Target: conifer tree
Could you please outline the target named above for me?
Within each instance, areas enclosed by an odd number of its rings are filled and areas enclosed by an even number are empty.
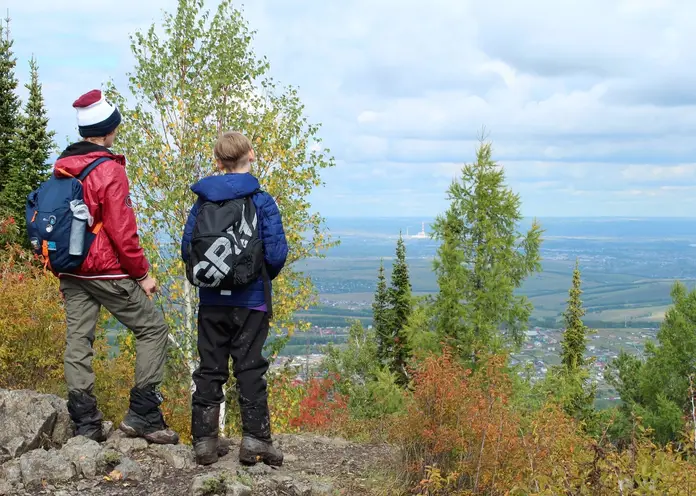
[[[533,307],[526,298],[515,293],[528,275],[541,269],[540,262],[541,226],[535,221],[526,233],[518,233],[518,224],[522,219],[519,196],[506,186],[504,172],[493,160],[491,144],[482,142],[477,152],[476,162],[463,167],[460,178],[454,180],[448,191],[450,206],[446,213],[438,217],[433,227],[435,238],[442,241],[434,265],[440,290],[434,302],[435,327],[439,338],[450,346],[463,360],[473,360],[478,352],[499,350],[507,344],[517,345],[521,343]]]
[[[411,286],[406,258],[406,250],[403,238],[400,233],[396,249],[396,256],[392,271],[391,286],[388,291],[388,302],[391,309],[389,317],[392,340],[393,340],[392,369],[397,375],[401,384],[405,384],[408,380],[408,375],[406,367],[411,352],[407,336],[405,331],[412,308]]]
[[[579,264],[576,260],[572,278],[572,285],[569,291],[569,297],[564,315],[565,329],[563,333],[561,345],[562,350],[561,357],[561,362],[565,369],[566,373],[571,374],[575,373],[586,365],[586,361],[584,357],[586,350],[587,338],[590,331],[584,324],[582,319],[585,314],[585,310],[581,298],[582,293],[581,284],[581,274],[579,268]]]
[[[23,236],[26,231],[24,212],[26,197],[33,190],[45,179],[50,169],[47,163],[53,144],[54,132],[47,129],[48,122],[36,60],[33,57],[30,61],[30,82],[25,85],[29,92],[29,96],[22,115],[19,119],[19,127],[14,147],[14,157],[5,188],[0,196],[8,211],[13,214]]]
[[[381,260],[379,270],[377,284],[373,305],[373,324],[377,341],[377,355],[380,362],[384,365],[388,364],[393,346],[392,336],[390,334],[389,318],[388,293],[383,260]]]
[[[12,50],[13,42],[10,37],[9,18],[5,20],[5,27],[0,22],[0,192],[2,192],[8,179],[14,157],[14,145],[17,131],[20,103],[15,91],[18,83],[14,73],[16,62]],[[8,206],[0,203],[0,208]]]
[[[581,275],[578,262],[576,261],[566,309],[563,314],[565,324],[561,344],[561,366],[560,375],[564,380],[565,386],[562,391],[564,408],[568,414],[578,418],[587,419],[592,414],[596,390],[596,385],[589,383],[589,366],[593,360],[584,358],[587,348],[587,337],[591,332],[584,323],[582,319],[585,314],[585,310],[582,302]]]

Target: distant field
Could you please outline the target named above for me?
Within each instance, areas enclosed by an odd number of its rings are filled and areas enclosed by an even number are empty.
[[[587,313],[587,320],[619,323],[631,320],[659,323],[671,302],[670,291],[674,281],[670,279],[650,279],[643,274],[612,273],[591,268],[583,270],[583,300]],[[373,296],[379,261],[378,257],[355,259],[336,257],[330,257],[323,260],[311,260],[306,262],[304,268],[312,277],[320,290],[320,299],[332,306],[314,309],[302,317],[320,318],[322,322],[339,322],[348,318],[360,317],[364,322],[369,321],[369,313],[362,312],[369,309]],[[534,306],[534,319],[557,318],[564,310],[568,296],[574,262],[569,260],[544,260],[543,271],[528,278],[519,292],[529,298]],[[410,275],[415,295],[434,294],[437,290],[436,276],[432,270],[432,258],[409,258]],[[391,259],[384,261],[388,278]],[[329,307],[331,318],[327,319],[326,311]]]

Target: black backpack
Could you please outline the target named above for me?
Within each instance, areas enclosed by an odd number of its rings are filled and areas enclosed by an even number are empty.
[[[258,218],[252,197],[258,190],[247,197],[219,202],[205,201],[201,205],[196,216],[191,242],[188,248],[188,257],[186,265],[186,277],[192,285],[202,288],[213,288],[221,290],[238,290],[243,289],[261,278],[263,279],[265,296],[269,317],[272,316],[270,282],[265,268],[263,243],[258,234]]]

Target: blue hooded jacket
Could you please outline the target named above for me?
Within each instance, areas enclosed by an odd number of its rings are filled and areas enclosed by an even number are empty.
[[[242,198],[251,194],[260,187],[257,179],[249,173],[228,173],[204,178],[190,188],[199,198],[192,207],[187,220],[181,242],[181,258],[186,263],[189,248],[199,207],[206,201],[216,202]],[[279,210],[274,200],[268,193],[261,191],[253,195],[252,200],[257,211],[259,236],[264,246],[264,256],[267,272],[271,280],[276,278],[284,266],[288,255],[288,247]],[[263,281],[261,279],[240,291],[233,291],[229,294],[222,295],[220,291],[210,288],[199,288],[200,304],[205,305],[256,308],[266,305]]]

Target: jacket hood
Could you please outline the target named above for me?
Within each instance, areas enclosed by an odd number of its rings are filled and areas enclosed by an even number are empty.
[[[245,197],[250,195],[260,188],[257,178],[249,173],[227,173],[229,174],[210,176],[202,179],[191,186],[191,190],[203,200],[216,202],[236,199]]]
[[[124,166],[125,166],[125,156],[114,154],[106,147],[86,141],[82,141],[70,145],[61,153],[54,166],[54,174],[58,177],[68,175],[77,176],[92,162],[97,159],[103,157],[107,157]]]

